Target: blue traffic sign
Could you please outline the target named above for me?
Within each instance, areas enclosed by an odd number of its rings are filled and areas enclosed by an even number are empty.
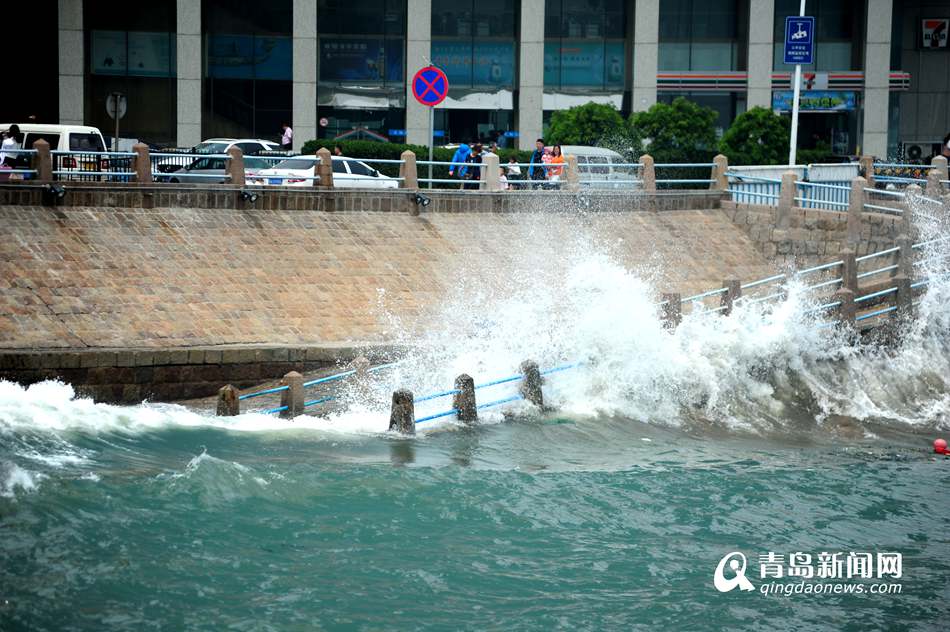
[[[419,70],[413,77],[411,83],[413,95],[419,103],[426,106],[433,107],[439,104],[446,98],[449,87],[449,82],[444,72],[438,68],[433,66],[429,66]]]
[[[786,19],[785,32],[784,63],[792,65],[807,65],[813,63],[814,51],[815,20],[814,16],[788,16]]]

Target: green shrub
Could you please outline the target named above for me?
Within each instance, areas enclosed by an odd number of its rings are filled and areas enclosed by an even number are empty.
[[[716,132],[714,126],[717,116],[716,112],[710,108],[701,106],[682,97],[678,97],[671,104],[657,103],[646,111],[633,113],[628,120],[631,137],[638,154],[648,153],[658,163],[690,163],[709,162],[717,152]]]
[[[623,119],[620,114],[612,105],[591,102],[586,104],[554,112],[551,117],[548,132],[548,144],[600,146],[606,141],[613,141],[614,137],[625,132]]]
[[[317,150],[325,147],[331,151],[335,145],[340,144],[345,156],[360,159],[376,159],[399,160],[403,152],[407,150],[414,152],[417,161],[427,161],[429,149],[425,146],[360,140],[350,141],[336,141],[332,139],[317,139],[307,141],[302,148],[302,154],[315,154]],[[512,149],[499,149],[500,164],[505,165],[513,155],[519,162],[525,163],[529,162],[531,152]],[[432,160],[442,162],[450,162],[455,152],[455,148],[434,147]],[[399,164],[378,164],[370,162],[369,165],[387,176],[398,177]],[[433,168],[433,178],[444,179],[451,178],[448,174],[449,166],[436,164]],[[428,165],[418,165],[419,178],[428,178]],[[441,183],[432,185],[439,188],[452,188],[453,185]]]
[[[786,117],[776,114],[768,108],[755,107],[738,116],[720,140],[720,152],[727,156],[730,164],[737,165],[759,165],[782,164],[787,162],[789,151],[790,120]]]

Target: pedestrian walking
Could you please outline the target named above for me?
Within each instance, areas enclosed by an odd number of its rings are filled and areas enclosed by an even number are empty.
[[[480,188],[481,172],[481,167],[483,155],[483,146],[479,143],[472,145],[471,152],[466,161],[468,164],[465,184],[462,188],[470,190],[476,190]]]
[[[456,177],[461,181],[460,188],[464,188],[464,183],[469,168],[463,163],[467,162],[472,150],[469,144],[463,142],[458,147],[452,158],[448,173],[450,177]]]
[[[559,188],[559,183],[563,173],[564,158],[562,154],[560,145],[554,145],[551,151],[547,169],[547,178],[550,183],[552,188]]]
[[[292,150],[293,136],[293,131],[288,122],[284,122],[282,125],[281,149],[286,150]]]
[[[528,180],[532,181],[531,187],[538,189],[546,178],[546,174],[542,165],[545,148],[543,139],[539,138],[536,141],[536,148],[532,153],[529,163],[528,174]]]

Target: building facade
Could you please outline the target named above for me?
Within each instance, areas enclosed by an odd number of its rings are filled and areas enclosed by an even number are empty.
[[[213,136],[277,138],[284,121],[295,128],[295,148],[312,138],[377,138],[428,145],[429,110],[415,102],[407,78],[430,62],[445,70],[451,85],[448,98],[433,111],[436,144],[500,137],[502,144],[530,148],[553,111],[592,101],[612,104],[625,115],[682,96],[717,110],[719,128],[726,128],[737,114],[756,105],[787,111],[794,68],[781,63],[785,16],[798,14],[799,0],[275,0],[260,4],[233,0],[151,0],[130,10],[124,0],[58,0],[58,115],[61,122],[91,124],[111,130],[104,101],[112,91],[127,94],[129,106],[121,135],[186,147]],[[948,0],[808,0],[806,13],[817,17],[815,63],[804,69],[800,140],[804,147],[827,145],[834,154],[894,155],[940,140],[950,128],[950,55],[946,37],[950,6]]]

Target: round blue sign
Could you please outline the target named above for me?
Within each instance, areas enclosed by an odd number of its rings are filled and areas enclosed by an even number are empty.
[[[446,97],[448,92],[449,86],[448,80],[444,72],[438,68],[433,66],[428,66],[418,71],[413,77],[411,85],[413,94],[417,101],[423,105],[431,107],[435,106],[442,102]]]

